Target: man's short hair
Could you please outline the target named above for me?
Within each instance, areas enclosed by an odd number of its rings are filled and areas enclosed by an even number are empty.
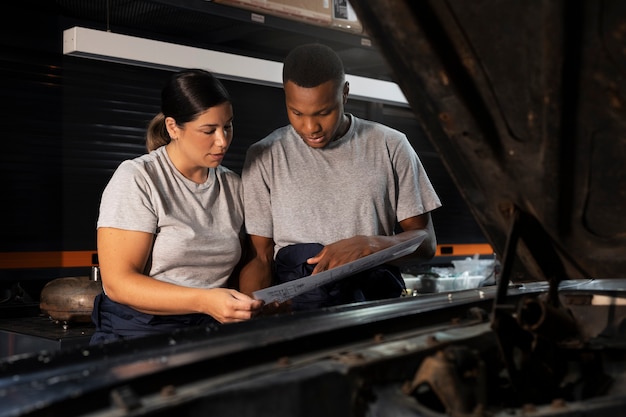
[[[296,47],[292,50],[284,60],[283,71],[283,83],[290,81],[301,87],[308,88],[315,87],[330,80],[335,80],[339,85],[345,78],[345,74],[343,64],[340,58],[330,47],[320,44],[307,44]]]

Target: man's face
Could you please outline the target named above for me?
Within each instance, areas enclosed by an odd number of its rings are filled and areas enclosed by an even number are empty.
[[[344,105],[347,99],[348,89],[347,83],[337,84],[331,80],[312,88],[303,88],[288,80],[284,85],[287,112],[290,123],[305,143],[314,148],[323,148],[337,137],[339,128],[344,120]]]

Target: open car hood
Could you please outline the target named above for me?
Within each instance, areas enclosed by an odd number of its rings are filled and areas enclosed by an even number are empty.
[[[549,280],[622,277],[626,266],[626,190],[626,112],[625,91],[626,3],[617,0],[597,1],[472,1],[352,0],[352,6],[394,71],[396,80],[495,251],[504,258],[511,280]]]

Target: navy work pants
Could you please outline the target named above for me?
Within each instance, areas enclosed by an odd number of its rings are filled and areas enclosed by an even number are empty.
[[[308,310],[350,303],[400,297],[405,288],[405,284],[398,267],[390,265],[382,265],[334,282],[326,284],[320,287],[295,297],[292,300],[292,309],[296,311]],[[290,245],[279,250],[275,259],[275,272],[278,284],[309,276],[315,266],[306,263],[307,259],[316,255],[324,248],[321,244],[314,243]]]
[[[92,315],[92,320],[96,326],[96,330],[90,340],[91,345],[113,341],[165,333],[190,326],[214,326],[218,324],[217,320],[208,315],[200,314],[172,315],[153,315],[140,312],[128,306],[113,301],[103,293],[95,297]]]

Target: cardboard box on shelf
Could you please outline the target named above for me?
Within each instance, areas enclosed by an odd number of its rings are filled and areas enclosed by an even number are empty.
[[[324,26],[330,26],[332,20],[332,16],[330,4],[330,0],[267,0],[268,13],[275,12],[282,16]]]
[[[332,20],[331,25],[332,27],[358,34],[360,34],[364,32],[363,28],[348,0],[333,0]]]
[[[214,3],[235,7],[252,11],[264,13],[265,7],[267,0],[213,0]]]
[[[330,4],[330,0],[213,0],[217,3],[245,9],[264,14],[268,14],[283,18],[321,26],[330,27],[332,20],[332,12]]]

